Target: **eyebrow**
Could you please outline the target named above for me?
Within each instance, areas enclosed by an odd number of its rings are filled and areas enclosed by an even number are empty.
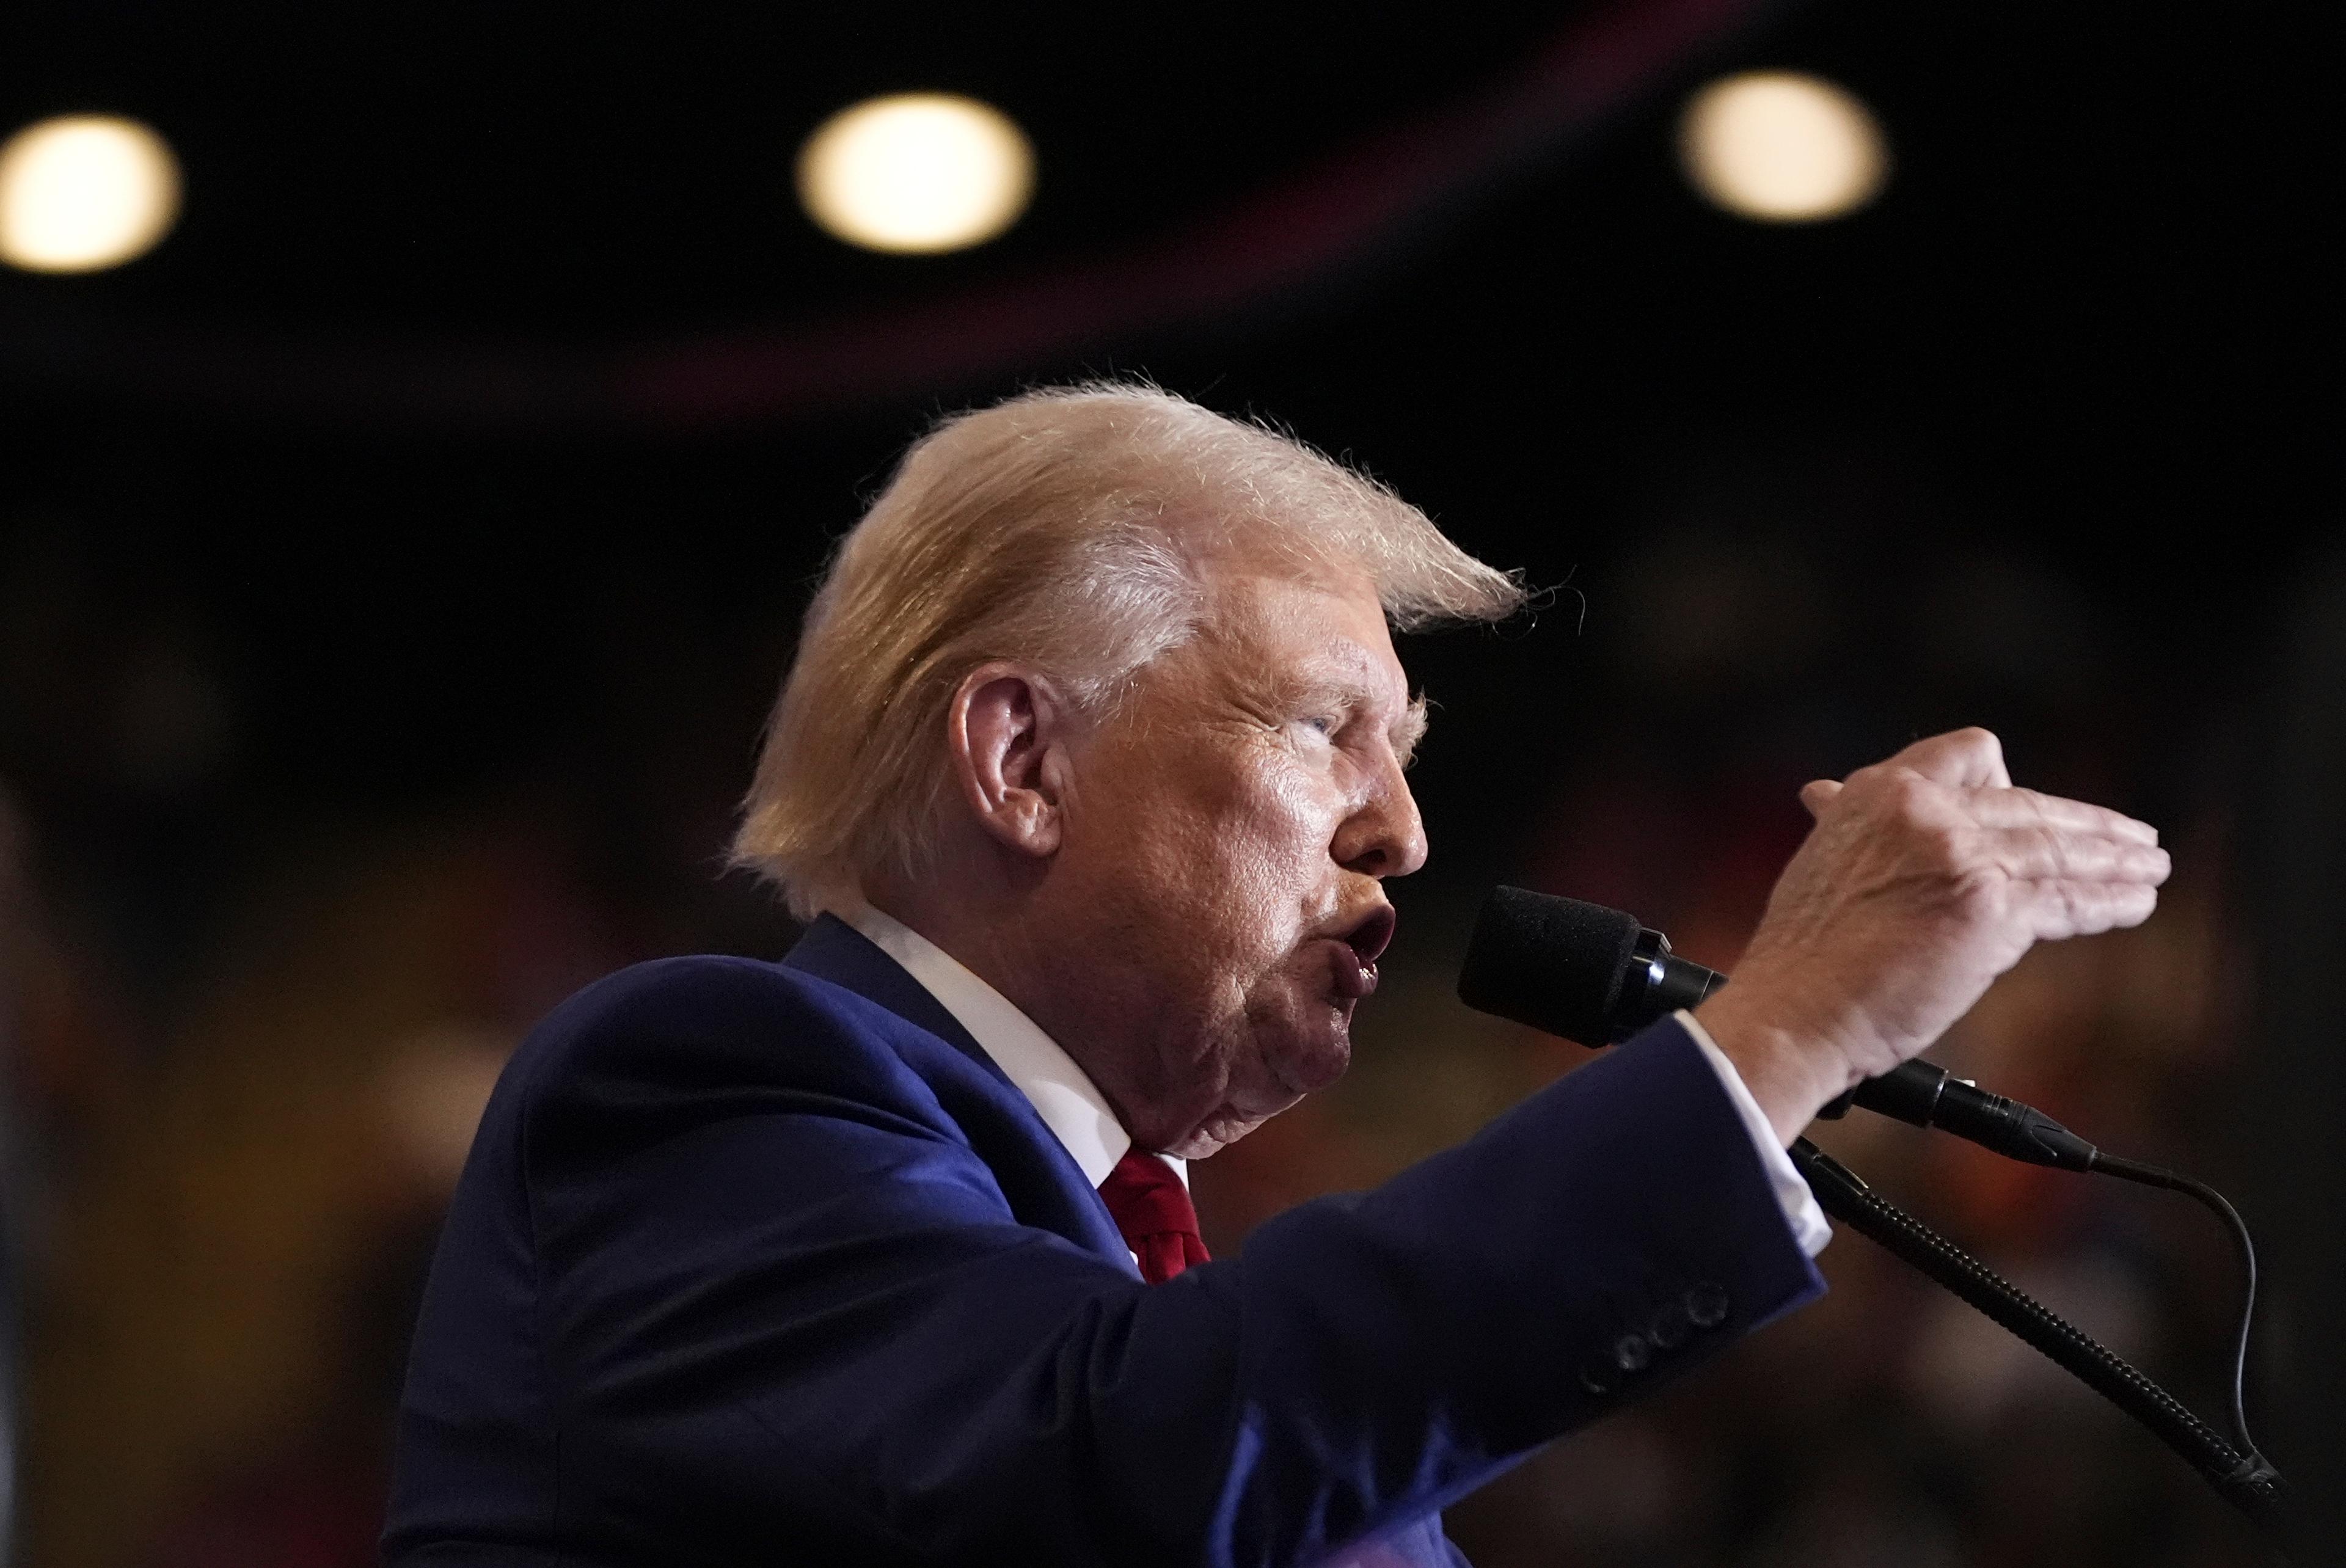
[[[1389,737],[1402,768],[1406,770],[1413,763],[1416,748],[1426,732],[1430,719],[1430,704],[1423,693],[1413,696],[1407,708],[1390,728]]]
[[[1362,687],[1363,676],[1352,672],[1275,680],[1277,704],[1290,709],[1325,706],[1357,712],[1367,695]],[[1412,697],[1403,711],[1387,728],[1388,739],[1404,770],[1413,763],[1415,750],[1427,730],[1430,718],[1430,702],[1421,692]]]

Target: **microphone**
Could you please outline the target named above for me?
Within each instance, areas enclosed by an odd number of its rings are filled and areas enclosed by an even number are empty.
[[[1672,954],[1668,939],[1621,911],[1502,884],[1492,891],[1478,915],[1457,989],[1467,1006],[1596,1048],[1616,1044],[1672,1011],[1693,1007],[1726,983],[1726,976]]]
[[[1621,911],[1504,885],[1493,889],[1477,918],[1458,985],[1460,999],[1473,1008],[1596,1048],[1617,1043],[1670,1012],[1693,1007],[1727,983],[1727,976],[1673,954],[1667,938]],[[1936,1127],[2019,1161],[2079,1171],[2093,1169],[2099,1156],[2096,1147],[2035,1107],[1987,1092],[1918,1058],[1855,1086],[1820,1111],[1822,1117],[1838,1118],[1853,1104],[1920,1127]]]

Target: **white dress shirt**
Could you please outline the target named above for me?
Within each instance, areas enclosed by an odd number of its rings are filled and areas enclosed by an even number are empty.
[[[878,909],[866,904],[835,912],[898,962],[955,1018],[1031,1104],[1096,1189],[1133,1145],[1131,1138],[1088,1076],[1059,1045],[996,990],[928,940]],[[1163,1156],[1187,1186],[1186,1160]]]
[[[1132,1145],[1132,1140],[1090,1079],[1067,1054],[1010,1001],[933,943],[875,907],[860,904],[833,911],[897,962],[956,1019],[1027,1100],[1096,1188]],[[1709,1062],[1750,1136],[1794,1239],[1813,1258],[1831,1237],[1826,1217],[1735,1068],[1692,1014],[1683,1011],[1675,1014]],[[1186,1186],[1188,1180],[1185,1160],[1162,1156]]]

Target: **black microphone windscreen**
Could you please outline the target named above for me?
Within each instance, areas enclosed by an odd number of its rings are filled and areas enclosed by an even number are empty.
[[[1610,1042],[1612,1016],[1641,928],[1635,917],[1603,906],[1508,886],[1494,889],[1478,915],[1459,983],[1460,998],[1471,1007],[1596,1047]]]

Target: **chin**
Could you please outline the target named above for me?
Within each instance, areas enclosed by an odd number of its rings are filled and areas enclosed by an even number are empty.
[[[1285,1058],[1280,1064],[1279,1076],[1283,1085],[1291,1089],[1297,1098],[1331,1087],[1342,1076],[1350,1064],[1351,1046],[1348,1033],[1339,1031],[1332,1039]]]
[[[1287,1097],[1287,1104],[1332,1085],[1349,1067],[1351,1052],[1350,1005],[1328,1008],[1310,1025],[1287,1032],[1284,1038],[1264,1043],[1259,1055],[1267,1080]]]
[[[1348,1068],[1351,1056],[1350,1027],[1354,1005],[1351,1000],[1300,994],[1299,986],[1271,1004],[1214,1032],[1228,1043],[1220,1054],[1229,1070],[1222,1086],[1223,1103],[1194,1125],[1192,1132],[1161,1152],[1186,1158],[1200,1158],[1233,1143],[1306,1096],[1334,1084]]]
[[[1293,1035],[1259,1047],[1250,1084],[1233,1087],[1233,1097],[1198,1123],[1191,1133],[1162,1152],[1188,1159],[1203,1158],[1235,1142],[1310,1095],[1336,1083],[1350,1063],[1350,1042],[1345,1022],[1340,1015],[1332,1030],[1303,1040]]]

